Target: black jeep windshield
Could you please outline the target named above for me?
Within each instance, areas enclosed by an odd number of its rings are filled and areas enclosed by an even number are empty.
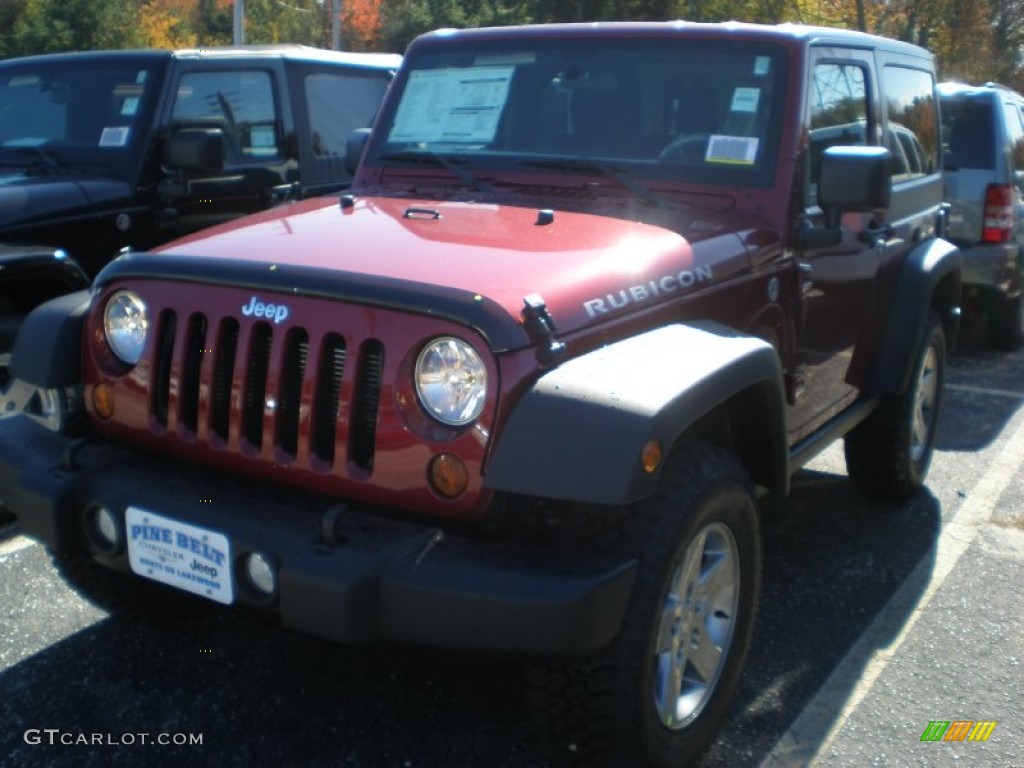
[[[551,160],[577,158],[636,177],[713,184],[771,185],[777,152],[787,67],[785,52],[773,44],[736,46],[724,42],[636,38],[624,40],[549,40],[448,44],[442,52],[426,52],[408,61],[399,102],[378,126],[371,156],[385,166],[392,159],[422,153],[455,159],[463,170],[510,167],[575,172],[587,164]]]
[[[117,177],[128,174],[146,140],[158,70],[162,68],[155,59],[134,61],[122,58],[113,61],[97,59],[73,62],[7,63],[0,67],[0,173],[19,169],[25,172],[56,174],[86,171]]]

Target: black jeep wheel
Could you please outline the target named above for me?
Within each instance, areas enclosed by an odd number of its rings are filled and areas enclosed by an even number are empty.
[[[897,500],[905,498],[922,486],[933,454],[941,405],[946,363],[946,341],[942,323],[933,316],[918,354],[908,390],[898,395],[886,396],[875,412],[848,434],[845,439],[845,454],[848,473],[854,485],[869,496],[882,499]]]
[[[207,609],[205,600],[101,566],[92,560],[80,556],[59,554],[51,551],[51,558],[60,577],[81,596],[98,607],[117,617],[145,620],[174,620],[198,614]]]
[[[708,446],[677,452],[664,470],[658,494],[635,507],[637,529],[628,537],[639,562],[636,585],[620,636],[601,653],[531,665],[531,692],[551,762],[557,765],[684,766],[707,748],[720,724],[739,679],[750,639],[760,582],[761,554],[756,506],[747,472],[732,455]]]
[[[994,348],[1007,351],[1017,350],[1024,342],[1024,296],[1018,295],[1014,298],[1010,298],[1000,293],[994,293],[991,297],[987,314],[987,326],[989,343]]]

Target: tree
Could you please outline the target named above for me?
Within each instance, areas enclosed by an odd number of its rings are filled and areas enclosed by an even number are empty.
[[[17,55],[64,51],[134,47],[140,44],[135,21],[136,4],[131,0],[26,0],[21,14],[12,27],[11,53]]]

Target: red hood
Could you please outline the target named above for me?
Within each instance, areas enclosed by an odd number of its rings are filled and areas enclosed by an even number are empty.
[[[359,198],[354,206],[343,210],[336,200],[323,198],[281,207],[185,238],[156,250],[161,253],[336,270],[454,288],[490,298],[518,321],[525,296],[536,293],[543,297],[560,334],[631,308],[726,279],[737,270],[746,268],[746,252],[737,234],[715,223],[690,222],[690,240],[668,229],[592,214],[556,212],[551,223],[538,223],[538,210],[513,206],[384,198]]]

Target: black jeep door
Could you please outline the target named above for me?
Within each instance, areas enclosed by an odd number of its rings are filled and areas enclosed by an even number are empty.
[[[286,139],[291,127],[284,105],[284,77],[270,62],[263,66],[201,61],[179,64],[166,119],[167,130],[159,195],[166,208],[163,223],[166,236],[176,236],[263,209],[285,197],[297,173],[297,164]],[[184,162],[168,148],[175,147],[175,139],[189,132],[216,136],[221,144],[223,162],[213,165]]]

